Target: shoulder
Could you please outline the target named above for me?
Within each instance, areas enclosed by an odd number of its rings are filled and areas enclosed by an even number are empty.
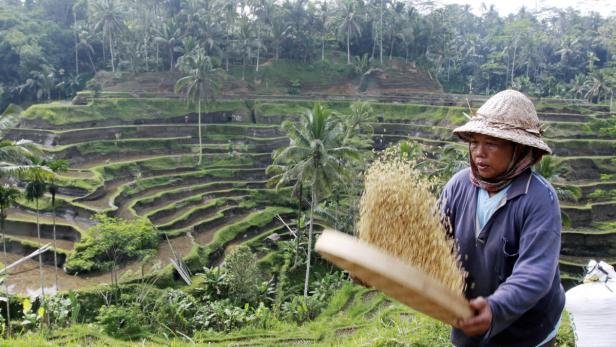
[[[470,184],[470,168],[466,168],[459,171],[450,178],[445,187],[449,187],[453,187],[457,186]]]
[[[469,188],[472,184],[470,180],[470,168],[466,168],[458,172],[451,177],[443,189],[442,198],[445,198],[450,201],[455,199],[465,194]]]
[[[527,190],[527,195],[531,198],[530,201],[543,205],[547,204],[550,205],[558,205],[558,197],[556,192],[552,185],[542,176],[536,172],[532,171],[529,180]]]

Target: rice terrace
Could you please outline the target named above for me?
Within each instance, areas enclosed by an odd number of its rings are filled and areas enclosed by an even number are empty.
[[[387,156],[405,157],[400,172],[419,172],[435,202],[453,175],[469,166],[470,146],[451,132],[468,122],[491,96],[504,89],[519,90],[532,100],[541,124],[540,135],[553,152],[532,166],[556,191],[562,220],[558,269],[565,290],[581,284],[590,259],[616,265],[616,108],[612,99],[616,86],[616,16],[579,9],[554,7],[522,8],[502,14],[493,6],[476,7],[443,1],[271,0],[248,1],[0,0],[0,213],[3,243],[0,318],[1,346],[207,346],[450,346],[450,326],[416,311],[360,281],[322,258],[313,247],[324,228],[358,236],[361,213],[372,213],[371,225],[385,225],[395,206],[369,201],[367,173],[375,183],[382,179],[369,166]],[[565,309],[557,329],[554,346],[575,346],[575,332]],[[387,235],[374,230],[371,238],[387,243]],[[406,204],[410,208],[432,209],[425,204]]]

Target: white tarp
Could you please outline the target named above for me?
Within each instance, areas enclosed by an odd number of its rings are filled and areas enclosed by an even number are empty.
[[[613,267],[607,263],[591,260],[587,267],[587,274],[583,283],[567,291],[565,308],[569,312],[571,323],[575,332],[576,346],[581,347],[611,347],[616,346],[616,274]]]

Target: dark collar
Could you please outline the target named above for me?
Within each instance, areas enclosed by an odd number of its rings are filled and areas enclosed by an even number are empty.
[[[507,200],[510,200],[521,195],[529,193],[528,191],[532,177],[532,170],[530,167],[512,180],[510,188],[507,193]]]

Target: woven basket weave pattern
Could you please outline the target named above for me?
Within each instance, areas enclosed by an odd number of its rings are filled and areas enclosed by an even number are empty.
[[[523,94],[517,91],[511,90],[506,90],[496,94],[489,99],[477,110],[476,115],[473,117],[464,125],[453,130],[453,132],[465,141],[469,141],[471,133],[477,133],[495,137],[526,145],[540,149],[546,153],[551,154],[551,150],[541,138],[540,122],[533,104],[531,100]]]

